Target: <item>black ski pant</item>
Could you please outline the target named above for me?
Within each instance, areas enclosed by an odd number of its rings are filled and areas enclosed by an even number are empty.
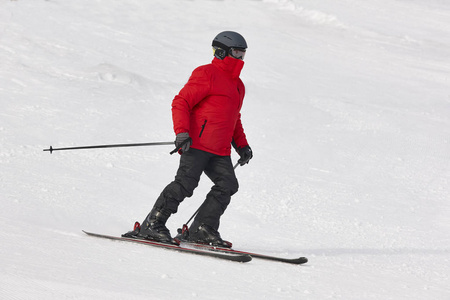
[[[173,214],[177,212],[179,204],[187,197],[191,197],[195,188],[197,187],[201,176],[203,172],[209,177],[214,184],[200,208],[190,228],[198,228],[201,224],[206,224],[217,230],[219,226],[219,221],[231,200],[231,196],[237,192],[239,187],[230,156],[220,156],[197,149],[192,148],[181,155],[179,167],[174,181],[167,185],[155,203],[154,208]]]

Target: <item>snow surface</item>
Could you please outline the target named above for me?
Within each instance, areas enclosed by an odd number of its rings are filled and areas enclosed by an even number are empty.
[[[443,0],[343,0],[339,1],[273,0],[258,1],[90,0],[65,1],[59,0],[0,1],[0,198],[0,299],[450,299],[450,33],[450,2]],[[131,229],[134,221],[143,219],[166,184],[173,180],[179,157],[169,155],[170,146],[43,152],[43,148],[173,140],[170,103],[196,66],[211,62],[211,39],[222,30],[236,30],[244,35],[249,45],[242,77],[248,90],[243,109],[243,123],[255,156],[248,166],[237,168],[240,187],[221,223],[222,236],[233,241],[236,248],[288,257],[307,256],[311,261],[302,267],[258,260],[241,264],[84,236],[82,229],[116,235]],[[192,198],[185,201],[168,223],[173,233],[197,209],[211,185],[206,176]]]

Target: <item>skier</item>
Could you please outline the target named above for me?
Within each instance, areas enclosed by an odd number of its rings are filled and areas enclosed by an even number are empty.
[[[218,34],[212,42],[214,57],[212,63],[196,68],[186,84],[172,101],[172,116],[176,137],[175,144],[181,154],[179,167],[174,181],[167,185],[156,201],[152,209],[138,230],[129,234],[166,243],[174,242],[166,223],[171,214],[176,213],[179,205],[186,197],[192,196],[194,190],[198,185],[200,177],[203,172],[209,177],[214,184],[200,208],[185,238],[192,242],[203,243],[224,247],[230,247],[229,243],[223,241],[218,231],[220,218],[230,202],[231,196],[238,191],[238,183],[230,157],[232,145],[240,156],[238,163],[242,166],[248,163],[253,155],[242,126],[240,110],[242,106],[245,91],[245,87],[239,76],[244,64],[243,60],[246,52],[247,44],[245,40],[238,32],[226,31]]]

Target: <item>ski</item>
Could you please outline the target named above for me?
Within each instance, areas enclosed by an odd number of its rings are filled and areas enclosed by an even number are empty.
[[[214,252],[234,254],[241,255],[248,255],[255,258],[274,261],[286,263],[299,265],[307,263],[308,259],[306,257],[290,258],[286,258],[274,256],[265,255],[263,254],[237,250],[230,248],[225,248],[204,244],[193,243],[182,241],[180,241],[180,245],[185,248],[207,250]]]
[[[125,237],[121,237],[101,234],[89,232],[83,230],[84,233],[90,236],[95,237],[113,240],[119,241],[123,241],[135,243],[152,246],[165,249],[174,250],[179,252],[192,254],[210,257],[232,261],[239,262],[248,262],[252,260],[252,258],[250,255],[243,253],[226,253],[222,252],[210,251],[208,249],[192,248],[186,248],[186,247],[174,244],[169,244],[145,239],[141,239]]]

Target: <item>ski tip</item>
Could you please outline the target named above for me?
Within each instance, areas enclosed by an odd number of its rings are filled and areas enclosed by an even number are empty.
[[[298,264],[304,264],[308,262],[308,259],[305,257],[300,257],[298,258],[294,260],[293,259],[293,263]]]
[[[252,257],[249,255],[243,255],[241,261],[242,262],[248,262],[252,261]]]

